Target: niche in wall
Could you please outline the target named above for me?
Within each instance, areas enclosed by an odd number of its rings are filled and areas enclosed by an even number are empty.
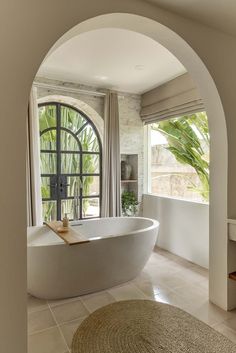
[[[131,167],[131,174],[129,179],[124,178],[123,179],[121,174],[121,193],[124,191],[132,191],[135,193],[137,200],[138,198],[138,154],[121,154],[121,162],[124,161],[128,163]]]

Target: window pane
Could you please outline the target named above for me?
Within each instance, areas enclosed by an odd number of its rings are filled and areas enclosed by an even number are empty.
[[[83,150],[86,151],[99,152],[99,145],[97,137],[93,129],[90,125],[86,125],[86,127],[80,132],[78,136],[80,141],[81,141],[82,147]]]
[[[39,107],[38,111],[39,117],[39,126],[40,132],[41,132],[46,129],[52,127],[56,127],[56,106],[54,105],[47,105]]]
[[[50,177],[41,177],[41,192],[42,198],[46,199],[47,198],[51,198],[50,187]]]
[[[83,189],[83,196],[87,196],[98,195],[100,194],[100,185],[99,181],[100,177],[98,176],[86,176],[88,177],[83,177],[83,185],[82,183]]]
[[[57,214],[56,207],[56,201],[43,201],[42,204],[43,220],[46,221],[52,221],[57,219],[56,212]]]
[[[78,203],[75,210],[74,206],[75,204],[73,199],[68,199],[70,200],[62,200],[61,203],[61,214],[62,220],[66,213],[69,219],[72,220],[75,218],[79,219],[79,205]],[[74,213],[77,212],[77,214]]]
[[[99,198],[86,198],[82,200],[83,205],[82,208],[83,212],[83,216],[84,218],[95,217],[99,217],[99,212],[100,208],[99,203]]]
[[[86,123],[86,119],[82,116],[81,116],[79,112],[78,112],[72,108],[64,106],[61,106],[61,126],[66,128],[74,132],[75,133]]]
[[[62,130],[61,133],[61,150],[64,151],[79,151],[79,145],[77,141],[74,137],[74,136],[67,132]]]
[[[51,130],[44,133],[40,136],[40,149],[43,150],[56,150],[56,130]]]
[[[99,173],[99,155],[87,154],[83,154],[82,157],[82,172],[85,173],[90,174]]]
[[[42,153],[40,154],[41,160],[41,174],[56,174],[57,168],[56,163],[57,157],[56,153]]]
[[[62,153],[61,156],[61,173],[64,174],[78,174],[80,171],[80,156],[79,154],[67,153]]]
[[[151,124],[151,192],[158,195],[198,201],[200,202],[208,200],[209,184],[209,135],[207,119],[205,112],[194,114],[176,118],[165,120],[159,123]],[[201,181],[198,175],[199,172],[201,176]]]
[[[70,197],[79,196],[80,192],[80,177],[73,177],[75,176],[67,177],[67,185],[68,183],[67,190],[67,196]]]

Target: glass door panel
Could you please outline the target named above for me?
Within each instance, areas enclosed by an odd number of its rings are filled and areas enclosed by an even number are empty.
[[[41,152],[40,156],[41,168],[41,174],[56,174],[57,172],[57,157],[56,153],[47,153]]]
[[[99,154],[83,154],[82,157],[82,168],[83,174],[94,174],[99,173],[100,169],[99,160],[100,158]]]
[[[61,213],[63,217],[66,213],[69,219],[72,220],[75,218],[75,212],[77,212],[79,216],[79,209],[75,210],[75,200],[73,199],[63,199],[65,200],[61,200]],[[78,216],[77,220],[79,218]],[[77,207],[79,207],[78,205]]]
[[[84,176],[82,180],[82,186],[83,196],[98,196],[100,193],[100,178],[99,176],[95,176],[91,175],[93,176]]]
[[[100,201],[101,197],[100,190],[101,164],[101,142],[96,129],[90,120],[81,112],[69,106],[58,103],[47,103],[39,106],[40,142],[41,152],[41,184],[43,211],[43,217],[45,221],[58,220],[62,219],[66,212],[70,219],[76,219],[100,217]]]
[[[61,133],[61,150],[64,151],[79,151],[80,147],[79,140],[78,142],[77,137],[66,131],[62,130]]]
[[[42,205],[43,219],[44,221],[48,221],[49,222],[57,219],[57,202],[55,201],[42,201]]]
[[[99,198],[83,198],[83,211],[82,209],[83,214],[83,218],[92,218],[99,217],[100,211]]]
[[[62,153],[61,156],[61,173],[64,174],[79,174],[80,172],[80,155],[78,154],[66,153]]]
[[[41,134],[40,139],[40,149],[43,150],[56,151],[56,147],[57,133],[55,129],[54,129],[47,131]]]

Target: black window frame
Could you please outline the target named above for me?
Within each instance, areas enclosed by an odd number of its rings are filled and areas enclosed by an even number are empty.
[[[62,181],[68,177],[76,177],[80,178],[79,197],[78,195],[79,205],[79,220],[101,218],[102,187],[102,145],[99,133],[95,125],[92,121],[86,114],[76,107],[75,107],[66,103],[51,101],[38,104],[39,108],[46,106],[56,106],[56,126],[44,129],[45,130],[40,131],[40,137],[49,130],[56,130],[57,137],[56,138],[56,150],[50,150],[40,149],[40,157],[42,153],[55,153],[57,157],[57,161],[56,163],[57,167],[56,174],[48,174],[40,172],[40,177],[48,177],[52,180],[52,176],[56,176],[57,180],[56,191],[53,198],[42,198],[42,201],[56,201],[57,207],[57,220],[62,220],[61,207],[61,200],[73,200],[74,196],[61,197],[62,187],[66,188],[67,184],[62,185]],[[86,122],[75,132],[65,127],[61,126],[61,107],[65,107],[76,111]],[[83,150],[82,145],[78,137],[79,133],[88,125],[92,128],[96,136],[98,142],[99,150],[98,152],[88,151]],[[80,168],[79,173],[61,173],[61,155],[64,154],[78,154],[80,159]],[[82,166],[83,162],[82,159],[84,154],[99,155],[99,173],[83,173]],[[93,195],[83,195],[82,178],[88,176],[95,176],[99,177],[99,194]],[[99,217],[83,217],[83,199],[92,199],[94,198],[99,199]],[[61,131],[65,131],[74,137],[78,143],[79,148],[78,151],[71,151],[61,150]],[[64,194],[65,196],[65,189]]]

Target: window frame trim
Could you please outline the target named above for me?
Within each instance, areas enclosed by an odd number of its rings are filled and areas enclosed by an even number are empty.
[[[59,173],[60,157],[57,161],[57,170],[56,174],[58,178],[61,176],[77,176],[81,179],[85,176],[99,176],[99,194],[93,195],[83,195],[81,190],[79,193],[79,201],[80,205],[79,212],[79,220],[84,220],[88,219],[101,218],[102,194],[102,180],[103,172],[102,168],[103,154],[102,142],[101,139],[100,134],[96,126],[90,118],[82,111],[76,107],[72,105],[63,102],[57,101],[51,100],[53,101],[42,102],[38,103],[38,108],[46,106],[53,105],[56,107],[56,127],[47,128],[41,132],[39,128],[39,137],[44,133],[50,130],[56,129],[57,134],[62,130],[67,131],[71,134],[76,136],[76,139],[79,139],[77,135],[72,131],[66,128],[61,126],[61,106],[63,106],[76,111],[83,117],[86,119],[86,123],[83,124],[81,128],[77,132],[78,134],[88,125],[90,125],[94,131],[98,141],[99,148],[99,152],[87,151],[83,150],[80,141],[79,143],[80,151],[72,151],[81,156],[84,154],[99,155],[99,173],[85,173],[80,169],[80,173],[75,173],[69,174]],[[99,215],[94,217],[83,217],[83,212],[82,207],[84,199],[89,199],[92,198],[99,198]],[[52,199],[45,199],[41,196],[41,202],[46,201],[56,201],[57,205],[57,219],[61,218],[61,209],[59,209],[59,199],[62,200],[58,195],[56,200]],[[55,151],[50,151],[50,153],[56,153],[57,156],[62,153],[66,153],[68,151],[61,151],[61,147],[59,146],[60,140],[57,136],[57,143]],[[55,174],[42,174],[40,169],[40,177],[47,177]],[[44,151],[40,147],[40,156]],[[68,200],[73,199],[73,197],[67,197]],[[82,162],[80,160],[80,167]],[[60,122],[60,127],[58,123],[58,122]],[[38,117],[39,120],[39,114]]]

